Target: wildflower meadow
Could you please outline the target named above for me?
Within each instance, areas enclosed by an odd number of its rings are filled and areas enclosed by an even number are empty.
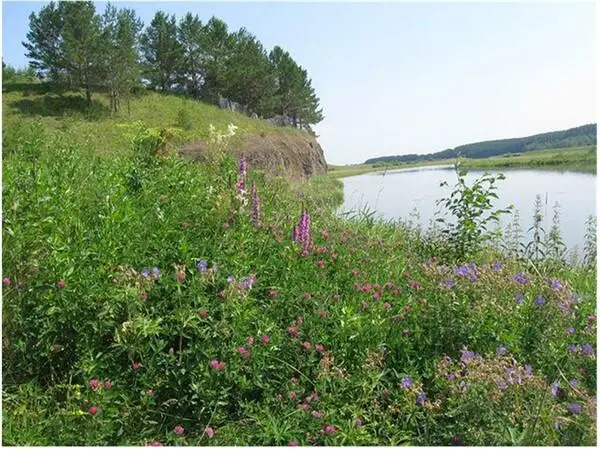
[[[163,134],[140,128],[127,149],[109,156],[86,150],[64,135],[46,135],[39,126],[24,130],[17,150],[3,154],[3,388],[3,445],[274,445],[596,445],[596,263],[572,265],[512,256],[483,242],[479,229],[464,235],[458,227],[434,240],[399,223],[338,216],[339,182],[325,177],[299,183],[255,169],[231,154],[226,134],[213,131],[212,145],[204,163],[189,162],[164,149]],[[464,208],[461,217],[478,216],[472,209]]]

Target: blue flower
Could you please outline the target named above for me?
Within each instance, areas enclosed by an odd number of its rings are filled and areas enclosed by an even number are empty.
[[[197,264],[197,268],[199,272],[203,273],[207,271],[207,262],[206,260],[202,260]]]
[[[576,415],[580,414],[582,410],[582,406],[580,404],[576,403],[572,403],[570,404],[569,404],[567,408],[568,408],[569,412]]]
[[[581,349],[583,353],[583,354],[588,355],[588,356],[593,355],[594,351],[592,346],[588,343],[587,343],[583,345],[582,345]]]
[[[549,279],[550,287],[551,285],[552,290],[558,290],[562,288],[562,284],[559,279],[553,280],[554,279]]]
[[[417,397],[416,402],[417,405],[423,406],[425,402],[426,398],[426,393],[424,392],[420,392]]]
[[[537,296],[535,300],[535,304],[538,306],[541,306],[545,304],[545,299],[540,295],[541,296]]]
[[[413,383],[412,379],[408,376],[404,376],[401,381],[401,386],[403,389],[407,389],[410,388],[413,384]]]
[[[502,270],[503,266],[501,263],[497,262],[496,262],[492,265],[492,269],[496,271]]]
[[[576,331],[574,327],[571,326],[567,328],[567,334],[571,335],[575,333]]]
[[[525,373],[528,377],[531,376],[532,376],[532,369],[531,365],[526,364],[524,368],[525,368]]]
[[[513,280],[522,285],[525,285],[529,283],[529,281],[528,279],[523,272],[521,272],[514,275]]]
[[[524,294],[522,293],[517,293],[515,296],[515,300],[517,303],[518,304],[523,304],[524,300]]]

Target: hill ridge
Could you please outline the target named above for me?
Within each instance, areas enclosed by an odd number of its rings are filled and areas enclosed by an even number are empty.
[[[511,153],[519,153],[536,150],[554,149],[581,146],[596,145],[597,123],[592,123],[563,130],[553,131],[522,137],[489,140],[466,144],[434,153],[384,156],[367,159],[364,164],[371,164],[379,162],[410,162],[426,160],[439,160],[453,158],[460,155],[475,159],[479,159]]]

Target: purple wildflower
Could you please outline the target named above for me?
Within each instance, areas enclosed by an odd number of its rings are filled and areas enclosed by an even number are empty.
[[[416,400],[416,404],[420,406],[423,406],[425,402],[426,398],[426,393],[424,392],[419,392]]]
[[[509,367],[505,369],[505,371],[507,376],[507,380],[508,384],[513,385],[514,383],[513,375],[514,371],[515,370],[511,367]]]
[[[570,335],[574,334],[576,331],[574,327],[571,326],[567,328],[567,334]]]
[[[526,364],[525,367],[525,373],[528,377],[532,376],[532,369],[531,365]]]
[[[524,303],[524,294],[522,293],[517,293],[515,296],[515,300],[519,305]]]
[[[581,349],[579,347],[573,344],[569,344],[567,347],[568,352],[571,353],[577,352]]]
[[[199,272],[204,273],[207,271],[207,262],[206,260],[202,260],[197,264],[197,268]]]
[[[459,388],[462,393],[466,392],[469,386],[469,384],[463,380],[461,380],[458,385]]]
[[[529,283],[529,281],[528,279],[523,272],[520,272],[513,276],[514,281],[522,285],[525,285]]]
[[[150,269],[146,268],[144,268],[142,272],[143,273],[141,273],[144,278],[148,278],[150,275]]]
[[[247,164],[246,159],[244,155],[242,155],[239,160],[238,182],[237,185],[238,192],[242,195],[246,193],[246,182],[247,168]]]
[[[582,406],[580,404],[576,403],[572,403],[568,405],[568,409],[572,414],[576,415],[580,414],[582,410]]]
[[[250,275],[245,279],[239,281],[238,283],[238,287],[242,290],[249,290],[252,288],[253,284],[255,281],[255,277],[254,275]]]
[[[560,383],[559,381],[556,381],[551,384],[551,392],[552,396],[556,397],[558,393],[559,389]]]
[[[503,266],[501,263],[497,262],[496,262],[492,265],[492,269],[496,271],[502,270]]]
[[[306,210],[303,210],[298,224],[294,229],[294,240],[302,245],[304,251],[307,251],[310,245],[310,229],[311,221],[310,216]]]
[[[550,279],[550,285],[552,290],[558,290],[562,288],[562,284],[559,279],[554,280]]]
[[[460,357],[461,362],[465,363],[465,364],[470,362],[473,358],[475,355],[475,353],[471,351],[469,351],[465,348],[466,349],[461,350],[461,359]]]
[[[404,376],[402,379],[401,383],[401,387],[404,389],[406,389],[410,388],[413,384],[413,383],[412,379],[408,376]]]
[[[260,199],[255,185],[253,183],[252,188],[252,215],[253,225],[256,227],[260,226],[259,225],[260,202]]]
[[[538,307],[544,305],[545,303],[545,299],[540,295],[541,296],[537,296],[535,300],[535,303]]]
[[[497,347],[496,354],[498,356],[502,356],[506,354],[508,352],[505,346],[501,345]]]
[[[457,268],[454,271],[455,274],[461,277],[465,277],[467,276],[469,271],[467,266],[465,265],[462,266]]]
[[[574,378],[570,380],[569,383],[575,389],[579,387],[579,381],[576,379]]]
[[[499,380],[495,382],[497,386],[500,390],[505,390],[508,386],[504,380]]]
[[[592,346],[588,343],[582,345],[581,350],[582,351],[584,355],[590,356],[593,355],[594,351]]]
[[[444,288],[445,287],[449,289],[452,289],[455,285],[454,281],[451,279],[447,279],[443,281]]]
[[[230,285],[234,282],[235,282],[235,277],[233,276],[229,276],[227,279],[227,284]]]
[[[152,275],[155,279],[159,279],[161,275],[161,273],[158,267],[156,267],[156,266],[152,268]]]

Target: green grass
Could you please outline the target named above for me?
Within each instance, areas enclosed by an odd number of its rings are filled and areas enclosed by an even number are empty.
[[[341,200],[340,181],[324,177],[294,183],[250,169],[245,185],[257,187],[258,209],[250,193],[239,193],[238,162],[212,148],[210,163],[200,164],[157,151],[148,134],[103,156],[80,132],[88,126],[109,127],[110,118],[95,122],[76,119],[65,131],[48,117],[42,122],[21,127],[17,146],[3,153],[3,445],[141,445],[152,442],[173,445],[327,445],[595,445],[596,359],[587,351],[596,347],[596,265],[568,265],[558,260],[538,263],[502,256],[496,248],[484,248],[470,259],[449,258],[445,241],[407,227],[368,219],[344,220],[334,213]],[[298,227],[302,210],[310,216],[309,240],[292,241],[292,229]],[[552,394],[554,381],[561,384],[556,396]]]
[[[527,167],[536,168],[553,168],[577,171],[596,172],[596,147],[578,147],[550,150],[540,150],[517,154],[513,154],[483,159],[463,159],[463,165],[468,168],[477,168],[490,169]],[[335,178],[353,176],[370,172],[415,167],[454,164],[455,159],[445,159],[447,160],[427,161],[410,163],[370,164],[360,164],[340,166],[332,165],[328,167],[330,176]]]
[[[4,143],[10,143],[18,139],[18,130],[33,123],[41,123],[47,133],[52,134],[62,131],[69,131],[79,145],[94,148],[102,152],[110,152],[130,146],[133,134],[130,128],[140,120],[150,127],[161,128],[179,128],[177,144],[182,144],[208,138],[210,124],[219,129],[224,129],[231,123],[238,127],[237,136],[283,132],[292,134],[301,132],[290,128],[275,127],[263,121],[255,119],[181,96],[144,91],[131,99],[130,115],[125,101],[120,112],[112,117],[109,112],[107,95],[97,92],[93,97],[94,104],[90,111],[85,102],[83,93],[67,92],[60,94],[49,90],[42,84],[11,84],[3,86],[3,115]],[[181,123],[182,114],[187,118]]]

